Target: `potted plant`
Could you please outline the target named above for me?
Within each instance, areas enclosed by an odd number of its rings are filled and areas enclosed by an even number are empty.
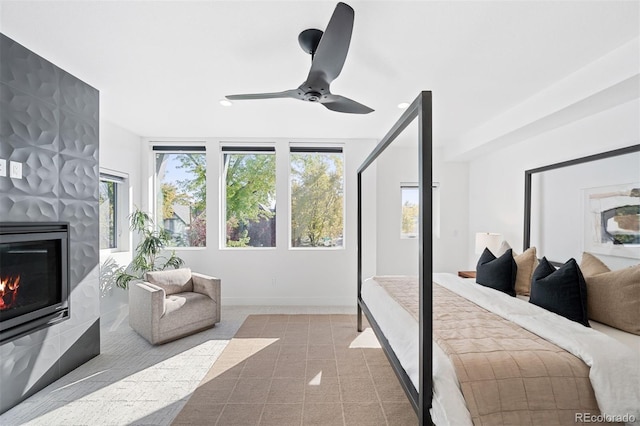
[[[130,222],[130,229],[141,236],[141,240],[135,250],[133,258],[131,262],[126,268],[122,268],[117,272],[115,281],[117,286],[121,288],[126,289],[131,281],[143,279],[145,273],[149,271],[164,270],[168,268],[178,268],[184,264],[184,261],[175,254],[175,251],[171,251],[169,257],[162,255],[171,238],[169,233],[165,229],[157,230],[151,217],[147,213],[137,209],[129,216]]]

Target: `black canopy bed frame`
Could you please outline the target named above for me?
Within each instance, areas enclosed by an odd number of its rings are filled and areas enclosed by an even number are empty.
[[[434,425],[430,410],[433,405],[433,299],[433,278],[432,184],[432,93],[424,90],[414,101],[361,165],[357,173],[358,207],[357,239],[358,249],[357,311],[357,331],[363,331],[363,314],[377,337],[388,360],[418,417],[418,425]],[[385,323],[381,316],[378,322],[362,296],[363,284],[368,285],[367,281],[363,279],[363,200],[362,175],[416,118],[418,122],[418,173],[419,205],[418,234],[419,253],[418,288],[418,335],[418,373],[417,388],[405,370],[380,325]],[[524,250],[528,249],[531,241],[532,174],[627,154],[640,152],[640,145],[636,145],[525,171],[525,213]],[[373,297],[369,304],[374,307]]]
[[[524,230],[523,251],[527,250],[531,245],[532,233],[532,196],[533,184],[532,179],[534,175],[566,167],[569,167],[602,160],[634,153],[640,152],[640,144],[637,144],[625,147],[578,158],[528,170],[525,171],[525,186],[524,190],[525,196],[524,210],[525,214],[524,219]],[[561,266],[564,263],[557,260],[550,260],[550,263],[557,267]]]
[[[377,337],[399,381],[418,417],[420,425],[433,425],[429,410],[432,405],[433,390],[432,381],[432,277],[433,273],[432,246],[433,235],[432,228],[432,92],[423,90],[361,165],[357,172],[358,212],[357,235],[358,252],[357,311],[357,331],[363,331],[362,314],[364,314]],[[418,276],[419,298],[419,389],[416,389],[362,297],[361,293],[363,280],[362,273],[362,174],[417,117],[418,121],[418,154],[419,226],[418,238],[419,250],[419,271]]]

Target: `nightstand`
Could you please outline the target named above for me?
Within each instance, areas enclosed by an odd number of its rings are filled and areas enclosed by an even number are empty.
[[[458,271],[458,276],[464,278],[476,278],[476,271]]]

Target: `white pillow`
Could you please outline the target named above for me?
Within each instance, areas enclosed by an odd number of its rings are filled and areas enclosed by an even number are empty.
[[[495,253],[493,254],[497,257],[499,257],[504,254],[507,250],[512,249],[512,248],[506,240],[503,240],[501,243],[500,247],[498,248],[497,253]],[[515,257],[515,252],[514,255]]]

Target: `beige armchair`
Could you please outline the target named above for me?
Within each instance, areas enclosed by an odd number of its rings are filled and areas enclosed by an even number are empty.
[[[129,288],[129,323],[132,328],[152,344],[161,344],[211,327],[220,321],[221,280],[201,274],[193,273],[187,268],[171,270],[148,272],[145,277],[145,281],[132,283]]]

